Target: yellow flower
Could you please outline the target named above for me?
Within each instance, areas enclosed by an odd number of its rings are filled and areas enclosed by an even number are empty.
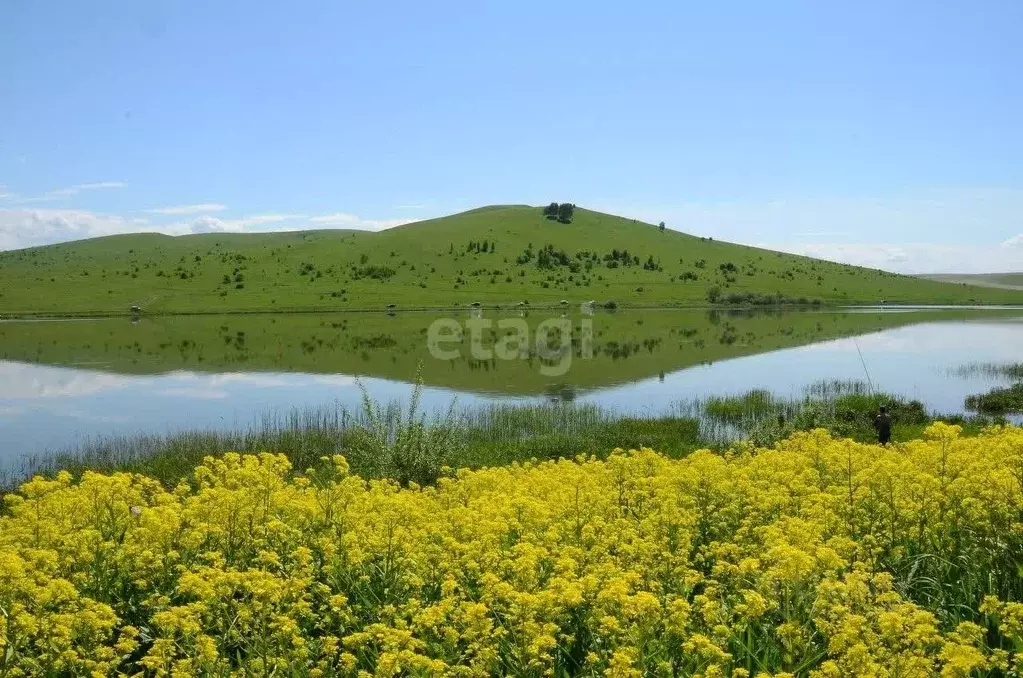
[[[588,456],[447,473],[431,488],[417,488],[353,477],[343,456],[331,457],[303,477],[295,477],[285,456],[269,454],[210,457],[171,492],[141,475],[90,473],[31,479],[5,499],[6,511],[0,518],[0,672],[9,675],[239,675],[268,673],[334,676],[735,676],[962,676],[1023,669],[1023,602],[1015,599],[1019,575],[1011,555],[1023,549],[1023,430],[1007,425],[964,439],[958,427],[936,423],[919,439],[889,450],[833,438],[822,430],[798,433],[767,450],[743,445],[724,455],[705,450],[674,460],[647,449],[614,452],[604,461]],[[943,619],[970,619],[951,629]]]

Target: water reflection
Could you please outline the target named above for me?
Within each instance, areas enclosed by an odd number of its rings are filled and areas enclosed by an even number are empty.
[[[1018,362],[1023,341],[1023,314],[954,312],[938,316],[928,311],[907,314],[821,313],[817,314],[679,313],[597,315],[594,360],[576,362],[568,375],[546,380],[527,362],[430,361],[422,350],[423,322],[381,316],[368,322],[312,316],[289,321],[289,330],[276,318],[171,319],[132,327],[128,322],[4,323],[0,331],[0,408],[0,460],[72,445],[86,437],[188,429],[245,427],[267,411],[333,403],[358,408],[357,376],[379,400],[405,398],[417,363],[424,360],[424,407],[445,409],[455,397],[463,406],[491,402],[589,402],[634,413],[662,413],[676,401],[764,388],[783,396],[799,396],[809,385],[829,379],[865,379],[865,367],[875,388],[916,398],[937,412],[962,412],[965,397],[1005,383],[1005,378],[991,371],[955,371],[967,364]]]

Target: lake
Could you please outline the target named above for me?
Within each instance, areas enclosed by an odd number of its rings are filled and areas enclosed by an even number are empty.
[[[677,402],[762,388],[784,396],[800,396],[809,385],[830,380],[869,380],[875,389],[919,399],[933,412],[962,413],[965,397],[1006,383],[1003,378],[961,368],[973,364],[1023,361],[1023,309],[858,308],[803,311],[595,311],[573,308],[564,313],[467,311],[444,317],[427,313],[192,316],[0,322],[0,463],[76,445],[89,438],[195,429],[247,427],[268,413],[335,403],[358,408],[358,380],[380,401],[407,398],[418,369],[424,385],[423,402],[427,409],[446,408],[455,397],[460,405],[495,402],[578,401],[641,414],[667,411]]]

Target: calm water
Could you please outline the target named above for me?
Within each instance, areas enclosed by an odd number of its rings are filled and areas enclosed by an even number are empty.
[[[77,444],[85,438],[189,429],[246,427],[269,411],[337,403],[358,407],[357,377],[379,401],[407,397],[417,366],[421,364],[426,408],[448,407],[453,397],[461,404],[575,399],[626,411],[659,413],[676,401],[764,388],[781,395],[800,396],[806,387],[824,380],[871,380],[876,388],[922,400],[932,411],[962,413],[964,397],[1006,382],[982,373],[963,374],[957,369],[969,364],[1023,362],[1023,310],[856,309],[797,313],[723,313],[664,311],[587,315],[569,313],[564,319],[516,314],[492,318],[520,318],[532,333],[543,320],[569,322],[575,340],[572,358],[564,374],[543,374],[540,357],[507,361],[472,358],[468,342],[462,342],[458,359],[442,361],[430,355],[427,338],[434,316],[235,316],[144,320],[134,325],[125,319],[0,323],[0,462]],[[586,359],[580,336],[592,335]],[[453,319],[463,325],[470,315]]]

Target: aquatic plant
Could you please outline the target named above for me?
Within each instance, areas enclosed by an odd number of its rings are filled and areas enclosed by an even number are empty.
[[[1016,380],[1023,380],[1023,363],[970,363],[961,366],[951,371],[953,376],[964,377],[972,377],[978,375],[992,377],[998,377]]]
[[[988,414],[994,414],[998,415],[1023,413],[1023,381],[1006,388],[995,388],[987,393],[968,396],[965,400],[965,405],[968,410]]]

